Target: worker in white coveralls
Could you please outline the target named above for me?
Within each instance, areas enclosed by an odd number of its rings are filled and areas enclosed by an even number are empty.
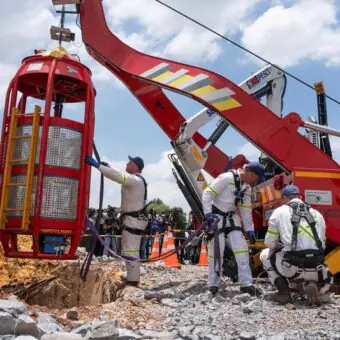
[[[221,267],[223,263],[223,255],[226,244],[234,253],[238,269],[238,278],[241,291],[252,295],[256,295],[260,293],[253,285],[252,275],[249,260],[248,245],[243,234],[243,230],[247,232],[250,242],[254,243],[256,240],[252,215],[251,198],[251,187],[263,181],[264,179],[264,168],[260,163],[252,162],[245,165],[243,169],[231,170],[220,175],[204,190],[202,200],[204,212],[206,219],[213,217],[219,217],[218,228],[219,247],[220,255],[216,254],[214,238],[209,242],[208,251],[208,288],[214,296],[218,291],[220,280],[221,271],[216,267],[216,256],[220,259]]]
[[[287,279],[291,280],[295,279],[304,281],[304,289],[306,293],[310,304],[320,305],[324,294],[329,290],[331,280],[331,276],[324,264],[324,251],[326,238],[325,234],[326,230],[326,226],[323,216],[317,211],[302,201],[300,191],[298,187],[292,185],[288,185],[283,189],[282,196],[284,205],[274,210],[268,222],[268,230],[265,239],[265,244],[267,248],[261,252],[260,258],[271,282],[277,287],[278,293],[273,297],[275,301],[284,304],[291,302],[291,297]]]
[[[147,216],[145,210],[145,206],[147,195],[147,184],[141,174],[144,167],[144,161],[139,157],[129,157],[129,162],[127,163],[125,173],[98,163],[93,157],[87,156],[86,162],[97,169],[107,178],[122,185],[121,192],[121,208],[123,213],[122,224],[123,226],[121,250],[122,255],[129,257],[129,260],[139,260],[139,254],[141,239],[147,226],[148,222]],[[127,274],[127,284],[134,285],[138,285],[140,280],[140,264],[137,262],[126,262]]]

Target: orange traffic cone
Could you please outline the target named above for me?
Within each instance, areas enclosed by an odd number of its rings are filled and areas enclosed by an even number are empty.
[[[168,239],[167,232],[164,232],[163,237],[162,247],[161,250],[160,255],[164,255],[167,251]]]
[[[201,251],[199,259],[199,263],[196,265],[201,266],[208,266],[208,257],[206,245],[203,241],[201,247]]]
[[[178,261],[177,252],[175,252],[175,253],[165,259],[165,265],[169,267],[181,269],[181,265]],[[172,235],[172,232],[169,231],[168,233],[167,248],[167,252],[172,251],[176,249],[175,246],[174,239]]]
[[[160,254],[159,241],[159,233],[155,233],[157,234],[155,235],[152,250],[150,259],[154,259],[158,258]],[[152,261],[147,264],[152,265],[156,263],[155,261]]]

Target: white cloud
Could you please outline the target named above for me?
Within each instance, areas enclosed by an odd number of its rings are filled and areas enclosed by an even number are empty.
[[[255,161],[259,158],[260,154],[260,151],[252,144],[248,142],[238,148],[236,153],[238,154],[242,154],[250,161]]]
[[[33,54],[34,49],[44,49],[49,50],[57,46],[57,42],[50,40],[50,26],[59,24],[60,17],[55,15],[55,9],[49,3],[49,1],[33,0],[12,0],[3,3],[1,9],[0,31],[3,33],[0,40],[0,110],[2,110],[4,104],[5,94],[10,81],[19,67],[23,58]],[[77,54],[80,58],[82,63],[86,65],[92,70],[93,78],[96,87],[100,87],[102,83],[109,83],[116,88],[122,88],[123,86],[118,79],[102,66],[89,56],[82,41],[81,33],[78,27],[75,23],[67,23],[66,26],[76,33],[76,41],[73,43],[64,43],[64,47],[71,53]]]
[[[155,198],[159,198],[171,207],[176,206],[180,206],[186,211],[190,210],[187,203],[184,198],[177,185],[172,174],[171,168],[171,164],[167,156],[168,152],[163,152],[158,162],[146,164],[143,174],[148,184],[148,199],[149,201]],[[105,179],[104,206],[110,205],[115,206],[120,206],[120,185],[115,183],[112,181]],[[100,173],[96,169],[92,169],[90,206],[98,207],[100,177]],[[109,161],[110,166],[123,171],[125,168],[126,161]]]
[[[284,67],[296,65],[306,59],[324,61],[327,66],[340,66],[340,31],[339,22],[337,19],[337,9],[336,2],[332,0],[300,0],[286,6],[279,4],[270,8],[258,18],[243,29],[243,35],[241,39],[244,46],[272,62]]]
[[[104,3],[107,10],[107,18],[110,29],[126,43],[143,52],[190,62],[214,61],[222,52],[221,39],[209,32],[154,1],[144,0],[127,1],[123,0],[109,0]],[[207,10],[207,4],[205,0],[196,0],[194,7],[190,1],[172,0],[166,3],[223,34],[231,34],[236,32],[245,24],[253,10],[260,1],[236,0],[232,1],[216,0],[209,2],[209,10]],[[136,26],[129,34],[132,26]]]
[[[0,109],[3,107],[7,90],[9,83],[11,79],[14,75],[17,70],[16,66],[10,63],[3,62],[2,63],[0,59]]]

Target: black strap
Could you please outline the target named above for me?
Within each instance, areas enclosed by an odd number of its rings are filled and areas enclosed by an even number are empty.
[[[235,213],[230,211],[228,212],[224,212],[218,208],[214,205],[212,207],[212,213],[217,214],[221,216],[224,216],[229,217],[227,216],[232,215]]]
[[[134,174],[138,177],[142,179],[144,186],[145,190],[144,197],[144,204],[146,203],[147,199],[147,194],[148,196],[147,189],[147,184],[145,179],[142,175],[137,173],[138,174]]]
[[[315,225],[317,224],[313,217],[309,211],[310,207],[308,204],[301,202],[291,202],[287,205],[292,208],[293,212],[292,216],[291,221],[293,227],[291,247],[291,251],[296,251],[297,245],[298,227],[299,229],[301,218],[305,218],[313,234],[314,239],[317,247],[322,254],[323,251],[322,243],[317,233]]]
[[[234,182],[236,190],[234,193],[235,197],[235,201],[234,203],[236,208],[240,202],[242,205],[245,192],[247,190],[247,186],[245,189],[241,190],[241,180],[239,175],[237,171],[233,169],[232,169],[228,171],[232,173],[234,178]]]
[[[96,218],[95,229],[97,233],[92,233],[92,242],[90,250],[87,254],[80,271],[80,277],[84,280],[86,280],[88,272],[89,272],[91,264],[96,247],[98,239],[98,232],[100,228],[100,221],[102,217],[103,211],[104,188],[104,177],[102,173],[101,172],[100,181],[99,204],[99,208],[97,217]],[[94,140],[93,142],[93,150],[96,158],[99,163],[101,162],[99,153],[98,152]]]
[[[242,232],[242,228],[239,226],[235,226],[235,224],[233,218],[234,213],[233,211],[225,212],[221,211],[220,209],[213,205],[212,208],[212,212],[215,214],[217,214],[223,217],[222,227],[219,231],[219,233],[220,233],[224,232],[226,236],[231,232],[236,230]],[[226,227],[228,218],[230,225],[230,227]]]
[[[243,232],[242,228],[238,226],[232,226],[227,228],[226,227],[222,227],[219,231],[219,233],[223,233],[224,231],[226,237],[230,232],[234,231],[238,231]]]
[[[282,276],[282,275],[278,270],[276,264],[276,254],[281,251],[281,249],[277,249],[270,255],[269,259],[272,267],[275,272],[280,276]]]
[[[122,215],[122,217],[126,216],[130,216],[135,218],[139,218],[141,215],[145,215],[146,218],[146,212],[148,205],[152,203],[146,204],[147,198],[147,185],[146,181],[142,175],[140,174],[134,174],[138,177],[142,179],[144,186],[145,191],[144,194],[144,204],[143,208],[137,211],[129,212],[124,212]]]
[[[145,230],[142,230],[129,227],[125,226],[123,226],[123,230],[125,230],[130,233],[136,235],[140,235],[142,236],[146,234]]]

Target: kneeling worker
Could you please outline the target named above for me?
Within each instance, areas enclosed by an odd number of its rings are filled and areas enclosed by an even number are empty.
[[[148,222],[147,216],[144,210],[147,197],[147,185],[145,180],[140,174],[144,167],[144,161],[139,157],[129,157],[129,161],[126,166],[126,171],[122,172],[99,163],[94,158],[87,156],[86,162],[97,169],[107,178],[122,185],[121,194],[121,207],[123,214],[122,223],[123,227],[122,238],[122,255],[127,256],[133,260],[138,260],[141,240],[142,235],[144,235]],[[127,274],[127,283],[133,285],[138,285],[140,278],[140,264],[137,262],[126,262]]]
[[[328,292],[330,279],[327,268],[324,264],[325,233],[326,227],[323,216],[317,211],[302,201],[300,191],[297,186],[289,185],[283,189],[282,196],[285,204],[273,211],[268,223],[268,230],[265,239],[265,244],[267,248],[262,251],[260,258],[271,282],[277,287],[278,293],[274,298],[278,303],[285,304],[291,302],[290,292],[287,280],[291,280],[295,279],[304,281],[304,287],[310,304],[320,305],[320,294]]]

